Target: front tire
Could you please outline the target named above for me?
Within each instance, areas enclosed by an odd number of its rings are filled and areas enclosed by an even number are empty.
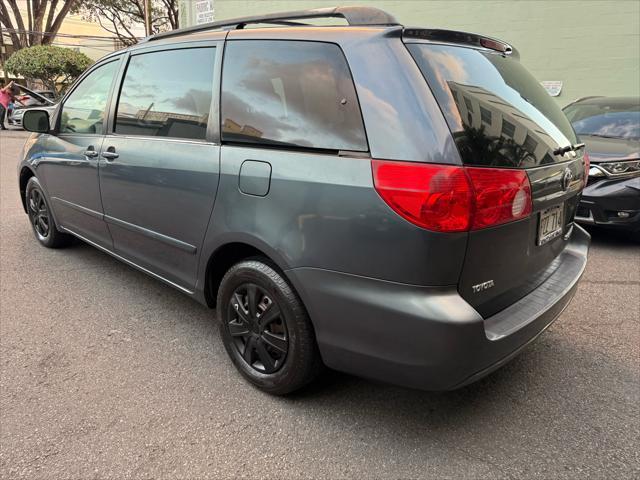
[[[39,243],[48,248],[62,248],[72,243],[73,237],[58,230],[54,220],[43,190],[37,178],[33,176],[28,181],[25,192],[25,196],[27,211],[32,229]]]
[[[256,259],[243,261],[233,266],[222,279],[217,298],[217,304],[220,332],[226,350],[237,369],[250,382],[266,392],[278,395],[290,393],[310,383],[323,368],[311,322],[301,301],[282,275],[268,264]]]

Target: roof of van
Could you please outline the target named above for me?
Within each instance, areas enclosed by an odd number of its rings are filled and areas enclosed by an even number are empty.
[[[191,26],[150,36],[144,39],[143,43],[171,37],[177,37],[193,33],[206,31],[243,29],[249,24],[269,24],[283,26],[297,26],[310,25],[299,20],[326,18],[343,18],[349,26],[399,26],[400,24],[392,15],[380,9],[374,7],[354,6],[345,6],[283,12],[237,18]]]
[[[340,6],[323,8],[283,12],[237,18],[202,24],[160,33],[147,37],[129,49],[133,50],[155,43],[172,43],[211,38],[216,39],[225,38],[229,32],[236,32],[232,35],[251,39],[263,35],[267,38],[286,37],[296,38],[311,37],[316,38],[330,36],[335,39],[367,36],[381,29],[397,29],[402,37],[412,41],[443,42],[493,50],[518,58],[519,54],[513,47],[504,41],[476,34],[451,30],[420,28],[406,28],[392,15],[378,8],[365,6]],[[306,23],[308,19],[332,19],[337,18],[344,20],[348,24],[330,25],[321,25]],[[252,25],[269,27],[266,28],[245,28]]]

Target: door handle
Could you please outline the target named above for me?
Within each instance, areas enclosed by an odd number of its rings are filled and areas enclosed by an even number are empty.
[[[102,152],[101,156],[108,161],[112,161],[120,156],[119,155],[119,154],[115,152],[115,148],[113,147],[108,147],[107,150]]]
[[[83,153],[83,155],[90,158],[94,158],[98,156],[98,153],[93,146],[89,146]]]

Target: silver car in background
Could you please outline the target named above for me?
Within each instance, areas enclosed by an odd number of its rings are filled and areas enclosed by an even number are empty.
[[[7,119],[8,124],[13,126],[22,127],[23,114],[30,109],[34,109],[45,110],[52,116],[58,104],[55,93],[50,91],[41,91],[43,92],[34,91],[22,85],[17,86],[26,93],[27,99],[21,102],[24,104],[16,106],[12,111],[11,114]]]

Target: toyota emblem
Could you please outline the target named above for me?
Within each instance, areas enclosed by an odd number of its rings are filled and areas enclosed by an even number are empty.
[[[570,184],[573,179],[573,174],[569,168],[566,168],[563,174],[561,182],[562,188],[564,191],[568,190]]]

